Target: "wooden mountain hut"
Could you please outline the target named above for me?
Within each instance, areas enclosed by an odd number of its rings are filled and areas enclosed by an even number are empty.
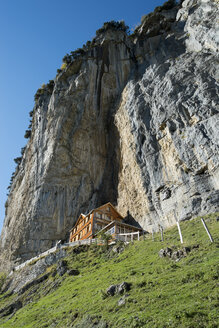
[[[90,211],[87,215],[81,214],[78,219],[75,225],[70,232],[70,237],[69,241],[72,242],[80,240],[89,239],[94,239],[98,232],[103,232],[112,235],[113,240],[117,234],[121,234],[137,232],[142,232],[142,229],[133,225],[125,223],[124,218],[120,215],[112,204],[109,201],[108,203]]]

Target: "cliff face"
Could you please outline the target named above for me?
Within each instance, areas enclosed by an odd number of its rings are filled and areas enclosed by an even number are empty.
[[[147,230],[158,229],[159,224],[167,227],[180,220],[215,211],[219,204],[218,180],[218,128],[217,87],[218,73],[216,65],[217,45],[218,40],[216,28],[218,1],[204,0],[185,0],[182,5],[166,10],[162,10],[145,18],[131,38],[123,31],[109,29],[97,36],[89,49],[57,75],[52,89],[45,88],[36,101],[34,111],[32,133],[21,162],[15,176],[6,206],[6,215],[1,237],[1,263],[7,265],[8,261],[23,261],[50,247],[58,239],[65,238],[80,212],[87,212],[93,208],[109,201],[116,205],[121,214],[126,215],[127,211]]]

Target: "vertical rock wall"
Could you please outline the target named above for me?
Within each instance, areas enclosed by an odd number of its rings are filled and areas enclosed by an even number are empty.
[[[81,212],[87,212],[93,208],[109,201],[116,203],[117,195],[118,174],[120,162],[119,133],[113,122],[113,116],[120,96],[132,68],[132,61],[128,38],[124,32],[113,33],[109,31],[97,41],[97,45],[87,53],[85,57],[78,59],[57,77],[52,94],[45,93],[37,100],[34,113],[32,136],[28,144],[21,164],[15,178],[7,204],[6,216],[1,237],[1,249],[9,254],[10,260],[25,260],[50,247],[58,240],[68,237],[69,231]]]

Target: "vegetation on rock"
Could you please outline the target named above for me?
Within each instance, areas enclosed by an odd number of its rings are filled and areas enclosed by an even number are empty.
[[[31,136],[31,130],[29,129],[25,131],[24,138],[29,139]]]
[[[129,26],[126,25],[124,21],[117,21],[111,20],[113,21],[105,22],[101,28],[96,31],[96,36],[98,36],[103,33],[104,33],[109,30],[118,31],[122,31],[126,33],[128,33],[129,29]]]
[[[41,88],[38,89],[34,97],[35,101],[36,101],[43,95],[47,93],[47,94],[51,95],[54,87],[54,80],[48,80],[50,81],[46,84],[43,83],[41,87]]]
[[[177,3],[176,0],[169,0],[167,1],[161,6],[156,7],[154,11],[155,12],[161,12],[163,10],[169,10],[175,7]]]

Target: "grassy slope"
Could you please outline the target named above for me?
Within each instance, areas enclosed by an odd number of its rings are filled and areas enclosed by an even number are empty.
[[[181,223],[181,227],[185,245],[192,245],[199,244],[199,248],[194,250],[185,258],[176,263],[166,258],[159,259],[158,252],[161,248],[174,245],[181,247],[179,240],[177,228],[175,227],[165,232],[165,241],[160,243],[160,236],[156,235],[154,242],[149,239],[129,245],[122,254],[109,258],[109,252],[104,251],[102,247],[92,247],[79,254],[73,253],[73,249],[69,250],[68,262],[70,267],[80,269],[80,275],[75,277],[66,275],[62,278],[51,276],[48,280],[37,287],[37,291],[29,289],[23,296],[25,301],[29,298],[31,302],[21,309],[10,319],[0,319],[0,327],[38,327],[70,327],[78,323],[85,314],[98,315],[108,323],[110,327],[183,327],[206,327],[217,328],[219,321],[218,312],[219,299],[218,288],[219,266],[218,262],[219,240],[219,224],[216,220],[217,215],[210,215],[206,217],[206,222],[216,242],[211,244],[199,218],[194,220]],[[121,306],[117,304],[121,296],[105,297],[103,291],[112,284],[120,283],[123,281],[132,282],[132,287],[125,305]],[[11,298],[2,300],[0,296],[0,307]],[[55,287],[56,282],[61,285]]]

